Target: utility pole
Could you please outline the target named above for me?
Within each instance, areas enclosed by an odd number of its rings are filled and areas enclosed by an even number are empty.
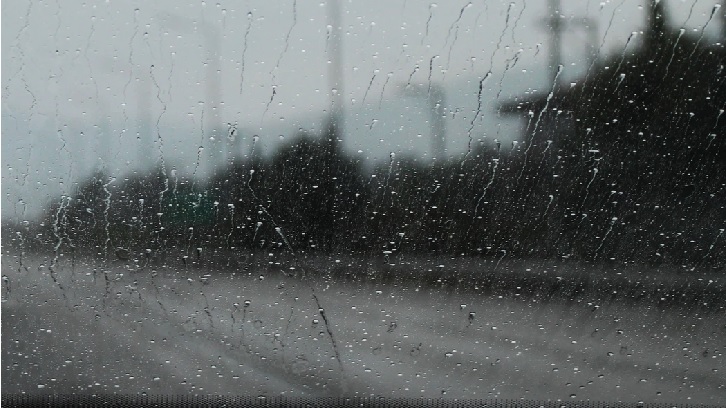
[[[402,92],[406,95],[417,97],[424,97],[428,101],[430,113],[431,148],[430,152],[432,160],[437,161],[443,161],[446,157],[446,124],[444,118],[445,90],[439,84],[432,84],[428,85],[404,85]]]
[[[139,77],[139,81],[137,89],[137,109],[138,155],[141,171],[145,172],[149,171],[152,163],[152,158],[153,152],[151,140],[152,140],[151,129],[151,82],[147,73],[143,72]]]
[[[662,41],[665,34],[665,16],[664,3],[660,0],[646,0],[647,4],[647,27],[644,36],[644,48],[650,52],[656,52],[658,47],[662,46]]]
[[[598,38],[598,25],[596,20],[588,17],[584,17],[582,18],[573,20],[571,24],[581,27],[587,31],[588,53],[588,67],[593,65],[599,59],[598,44],[597,46]]]
[[[561,39],[564,26],[562,19],[560,17],[560,0],[549,0],[548,5],[549,16],[548,23],[550,31],[550,61],[549,65],[550,71],[550,76],[553,83],[558,78],[557,73],[562,62],[561,49]]]
[[[106,105],[103,100],[99,100],[98,103],[100,114],[100,120],[98,134],[98,159],[100,162],[98,167],[105,175],[109,175],[111,172],[111,148],[112,140],[110,119]]]
[[[343,94],[343,84],[342,61],[341,11],[339,5],[339,0],[327,0],[327,6],[328,28],[328,42],[327,46],[328,64],[328,77],[330,92],[330,119],[334,137],[332,137],[331,143],[336,146],[342,133],[343,125],[343,106],[342,102]]]
[[[344,126],[343,119],[343,83],[342,60],[341,13],[338,0],[327,0],[327,16],[328,20],[327,43],[328,67],[328,77],[330,92],[330,103],[329,122],[325,134],[328,139],[324,141],[326,146],[324,151],[327,172],[326,179],[322,181],[325,186],[326,200],[326,220],[324,230],[325,247],[328,252],[332,251],[336,232],[338,228],[336,204],[339,196],[339,171],[338,166],[341,150],[340,145]]]
[[[560,0],[549,0],[548,7],[549,17],[545,19],[546,25],[550,35],[549,38],[550,46],[549,63],[550,77],[552,84],[558,78],[557,74],[559,69],[559,66],[563,64],[562,51],[562,40],[563,34],[568,28],[568,24],[584,28],[587,32],[588,54],[588,66],[591,66],[599,58],[597,47],[598,26],[596,20],[588,17],[581,18],[570,21],[566,21],[561,18],[561,9]]]
[[[222,150],[226,144],[221,143],[222,136],[220,132],[221,120],[221,110],[220,83],[219,76],[221,71],[219,58],[220,54],[219,46],[221,42],[220,31],[215,25],[204,20],[199,21],[187,19],[176,14],[165,13],[159,16],[163,25],[180,32],[192,32],[196,34],[200,34],[204,42],[206,63],[205,68],[205,91],[203,131],[205,137],[204,146],[208,151],[208,176],[212,175],[222,160]],[[199,30],[190,29],[189,27],[197,25],[201,26]]]
[[[237,122],[229,125],[228,136],[229,139],[228,142],[230,146],[230,156],[228,160],[232,165],[240,163],[243,159],[242,145],[243,135],[243,131],[237,126]]]
[[[213,138],[213,142],[210,143],[210,171],[212,176],[218,166],[225,160],[226,153],[223,156],[223,148],[227,154],[230,147],[223,140],[224,136],[220,131],[221,124],[220,87],[220,52],[219,47],[221,40],[220,33],[215,25],[202,20],[202,34],[204,38],[207,62],[205,75],[206,79],[205,112],[207,135],[209,138]]]
[[[443,162],[446,157],[446,125],[444,115],[445,93],[444,89],[437,85],[432,85],[429,100],[431,112],[432,152],[432,159]]]

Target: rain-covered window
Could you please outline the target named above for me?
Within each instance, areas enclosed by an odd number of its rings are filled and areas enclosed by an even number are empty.
[[[269,1],[60,1],[16,0],[2,3],[2,392],[5,403],[22,403],[18,395],[241,396],[269,404],[287,398],[342,397],[372,402],[393,398],[412,403],[423,397],[445,403],[472,399],[604,403],[726,404],[726,6],[721,0]]]

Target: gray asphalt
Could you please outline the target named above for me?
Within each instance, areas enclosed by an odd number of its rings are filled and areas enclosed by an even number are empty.
[[[725,362],[726,328],[722,314],[666,310],[635,306],[541,303],[421,290],[409,287],[320,283],[311,284],[284,275],[285,265],[269,267],[260,274],[214,275],[203,279],[204,272],[163,269],[138,271],[128,265],[58,260],[50,274],[51,260],[38,257],[18,266],[13,257],[3,256],[2,348],[2,393],[236,394],[240,395],[336,396],[341,395],[403,397],[570,399],[726,404]]]

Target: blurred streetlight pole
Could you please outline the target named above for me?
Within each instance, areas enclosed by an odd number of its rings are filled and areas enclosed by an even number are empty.
[[[441,161],[445,160],[446,154],[446,124],[444,119],[445,91],[439,84],[419,85],[408,84],[403,86],[402,93],[408,96],[424,98],[428,101],[430,113],[431,148],[430,152],[432,160],[437,161]]]
[[[229,150],[231,146],[222,143],[224,135],[220,132],[221,120],[220,74],[220,53],[219,46],[221,42],[220,31],[215,25],[204,20],[200,21],[188,19],[175,14],[165,13],[159,17],[163,24],[179,32],[187,32],[198,33],[202,36],[206,55],[205,70],[205,82],[204,121],[203,126],[206,146],[209,150],[208,176],[213,174],[217,166],[224,162],[222,149]],[[199,31],[192,29],[197,23],[200,27]]]
[[[561,7],[560,0],[549,0],[548,5],[548,9],[549,17],[545,19],[546,26],[549,31],[550,50],[549,61],[550,78],[553,83],[558,77],[559,66],[563,64],[562,51],[562,37],[564,32],[568,29],[568,25],[579,26],[587,31],[588,54],[588,66],[592,66],[598,59],[597,39],[598,31],[598,27],[596,19],[585,17],[574,19],[570,21],[564,20],[561,16],[562,12]]]
[[[560,16],[561,9],[559,0],[549,0],[548,5],[549,16],[550,42],[550,61],[549,66],[551,79],[553,83],[558,77],[557,74],[562,61],[561,52],[561,41],[563,26],[563,22]]]
[[[152,157],[153,153],[153,149],[151,123],[151,81],[147,73],[143,72],[139,76],[139,82],[137,85],[137,103],[138,117],[137,121],[138,143],[138,162],[142,172],[150,171],[153,161]]]
[[[341,10],[338,0],[327,0],[327,16],[328,20],[327,33],[328,77],[330,92],[330,114],[331,138],[330,142],[332,148],[336,149],[340,139],[343,127],[343,83],[342,60]]]
[[[340,172],[338,167],[341,150],[340,146],[344,126],[343,119],[343,90],[341,12],[338,0],[327,0],[327,44],[326,51],[328,58],[328,77],[330,92],[330,110],[328,118],[328,127],[324,133],[328,140],[326,141],[325,164],[328,173],[324,181],[326,197],[326,215],[325,246],[328,251],[333,250],[338,221],[336,206],[340,193],[339,187],[341,182],[339,178]]]

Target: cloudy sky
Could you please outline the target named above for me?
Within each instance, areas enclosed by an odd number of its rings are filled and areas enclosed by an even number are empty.
[[[267,155],[301,129],[316,133],[330,106],[329,59],[330,38],[335,34],[325,1],[295,1],[16,1],[2,1],[2,217],[32,218],[50,200],[72,192],[79,181],[100,166],[118,178],[160,162],[182,174],[203,175],[227,156],[248,154],[252,146]],[[413,0],[340,1],[342,87],[337,88],[345,111],[344,145],[347,151],[371,162],[388,159],[390,153],[430,160],[428,92],[404,92],[405,88],[427,90],[432,86],[444,89],[448,156],[454,156],[466,150],[470,137],[475,141],[512,140],[519,136],[517,122],[497,115],[496,105],[518,94],[549,89],[549,36],[546,0],[417,1]],[[578,23],[585,16],[596,29],[595,44],[602,57],[635,48],[638,40],[625,46],[631,32],[643,29],[645,0],[561,0],[560,16],[570,27],[563,35],[564,79],[573,83],[588,66],[588,32]],[[707,21],[717,0],[664,0],[669,7],[670,24],[700,33],[705,25],[704,41],[716,42],[721,20]],[[478,82],[491,71],[482,96],[482,113],[476,114]]]

